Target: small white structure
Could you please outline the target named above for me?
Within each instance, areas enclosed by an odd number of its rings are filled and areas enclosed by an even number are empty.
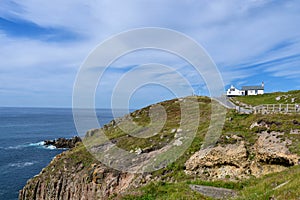
[[[262,86],[243,86],[245,87],[241,87],[243,88],[241,89],[245,91],[245,95],[257,95],[264,94],[264,87]]]
[[[241,90],[239,90],[232,85],[227,91],[227,96],[241,96],[256,95],[260,95],[264,94],[264,82],[262,82],[261,86],[243,86]]]
[[[232,85],[231,86],[227,91],[227,96],[244,96],[245,95],[244,91],[240,90],[239,90]]]

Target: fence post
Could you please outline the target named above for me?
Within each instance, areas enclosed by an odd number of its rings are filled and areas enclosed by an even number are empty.
[[[281,104],[279,104],[279,112],[281,112]]]

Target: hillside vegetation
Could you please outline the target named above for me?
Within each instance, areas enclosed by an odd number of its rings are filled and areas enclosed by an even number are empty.
[[[300,169],[299,165],[300,145],[300,117],[298,113],[290,114],[241,114],[233,110],[226,110],[226,118],[221,135],[215,145],[201,149],[206,134],[208,130],[211,117],[211,99],[207,97],[189,97],[182,99],[175,99],[158,103],[166,109],[167,120],[161,130],[149,138],[136,138],[122,131],[118,126],[121,121],[131,116],[140,127],[132,131],[136,134],[143,133],[150,124],[149,111],[153,105],[133,112],[129,115],[112,121],[101,129],[89,130],[84,143],[102,151],[105,145],[101,143],[97,145],[97,133],[102,130],[113,144],[125,150],[139,154],[155,153],[174,140],[187,130],[179,130],[181,109],[180,102],[191,98],[196,98],[199,105],[200,118],[196,136],[187,150],[174,162],[161,169],[152,172],[141,174],[132,174],[111,169],[102,164],[93,157],[82,143],[73,148],[59,155],[38,175],[29,181],[20,193],[20,199],[124,199],[128,200],[181,199],[214,199],[191,189],[189,185],[199,185],[220,187],[235,190],[237,195],[232,199],[299,199],[300,193]],[[251,104],[259,98],[259,104],[271,103],[278,96],[287,96],[288,101],[295,97],[295,103],[300,101],[299,91],[293,91],[286,93],[276,93],[253,97],[238,97],[239,101]],[[190,120],[195,116],[191,115]]]
[[[217,180],[204,180],[196,176],[188,176],[182,172],[185,169],[184,162],[188,156],[181,158],[166,169],[159,170],[156,174],[163,178],[158,182],[153,182],[138,189],[122,198],[131,200],[136,199],[142,200],[147,199],[214,199],[197,194],[195,197],[195,192],[190,190],[188,186],[194,184],[219,187],[231,189],[238,191],[237,196],[231,199],[240,199],[263,200],[272,198],[277,199],[298,199],[300,196],[300,166],[289,167],[280,172],[268,174],[258,178],[252,176],[248,179],[240,179],[233,180],[229,177]],[[289,150],[293,153],[300,155],[300,134],[290,134],[291,130],[300,128],[300,118],[299,114],[292,114],[288,115],[280,114],[264,115],[242,114],[229,110],[227,114],[225,125],[223,129],[223,133],[218,142],[219,145],[233,144],[237,142],[231,135],[236,135],[246,141],[248,148],[252,147],[258,138],[259,133],[266,131],[270,133],[275,132],[281,132],[285,134],[278,136],[283,141],[287,139],[293,141],[289,146]],[[265,126],[257,126],[250,128],[256,122],[263,123]],[[248,159],[255,159],[253,154],[248,154]],[[164,177],[171,177],[174,179],[171,183],[165,180],[171,180]]]
[[[294,103],[300,104],[300,90],[293,90],[295,91],[284,92],[266,93],[262,95],[252,96],[245,96],[233,97],[234,101],[238,101],[246,104],[249,105],[255,106],[263,104],[296,104]]]

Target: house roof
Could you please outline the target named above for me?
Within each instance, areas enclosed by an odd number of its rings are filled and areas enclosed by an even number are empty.
[[[264,87],[262,86],[242,86],[242,90],[264,90]]]

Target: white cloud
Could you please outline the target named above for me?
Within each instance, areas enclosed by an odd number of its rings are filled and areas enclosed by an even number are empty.
[[[175,2],[171,0],[162,1],[130,0],[132,1],[110,0],[96,1],[92,0],[82,1],[78,0],[60,1],[56,0],[50,1],[43,1],[26,0],[20,1],[0,2],[0,16],[11,21],[24,20],[31,22],[41,27],[67,30],[83,37],[77,40],[50,42],[34,37],[22,37],[12,36],[4,30],[0,30],[0,70],[3,77],[9,74],[19,81],[13,82],[11,78],[1,78],[1,85],[8,85],[13,88],[23,89],[21,82],[36,81],[34,85],[41,85],[45,86],[53,81],[57,83],[57,90],[62,85],[72,86],[76,71],[90,51],[100,42],[112,35],[133,28],[156,26],[174,29],[182,32],[193,38],[205,47],[222,72],[224,82],[228,84],[255,75],[260,67],[254,64],[265,62],[297,54],[300,49],[300,32],[299,28],[300,14],[300,3],[296,1],[251,0],[245,1],[233,0],[229,1],[225,0],[184,0]],[[116,62],[113,67],[122,67],[127,65],[142,64],[154,60],[160,63],[170,65],[192,79],[193,84],[197,79],[188,73],[192,73],[188,68],[182,68],[183,61],[162,53],[137,54],[142,58],[137,58],[133,55],[128,55],[126,59]],[[300,64],[298,60],[293,63],[284,63],[273,66],[266,66],[265,71],[273,76],[299,79],[300,74],[296,68]],[[37,80],[34,73],[42,70],[47,71],[52,80]],[[63,73],[64,78],[58,77],[54,73]],[[175,42],[173,45],[183,46]],[[29,70],[32,74],[25,74]],[[163,37],[160,42],[164,42]],[[105,52],[109,55],[110,51]]]

